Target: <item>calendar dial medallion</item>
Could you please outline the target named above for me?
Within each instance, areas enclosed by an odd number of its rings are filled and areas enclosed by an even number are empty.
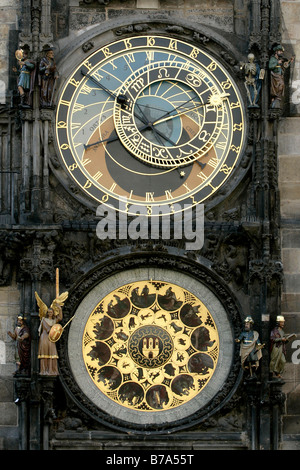
[[[154,412],[176,408],[190,401],[204,389],[214,374],[219,356],[219,336],[213,317],[203,302],[188,291],[174,284],[160,281],[141,281],[121,286],[101,300],[91,314],[86,324],[83,336],[82,348],[84,361],[91,380],[102,393],[116,404],[143,412]]]
[[[163,36],[136,36],[111,43],[95,52],[79,65],[66,82],[61,92],[56,115],[56,141],[61,160],[68,174],[90,198],[100,203],[108,204],[130,213],[130,205],[138,206],[150,216],[155,206],[165,207],[170,214],[184,209],[184,204],[191,206],[205,201],[219,190],[235,169],[243,151],[245,136],[245,120],[243,104],[238,88],[224,67],[209,53],[183,41]],[[128,201],[122,209],[119,200]]]

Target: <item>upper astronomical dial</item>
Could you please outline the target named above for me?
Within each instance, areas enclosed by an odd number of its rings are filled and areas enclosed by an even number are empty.
[[[140,69],[130,76],[119,92],[124,98],[124,103],[115,102],[114,115],[115,126],[121,142],[132,154],[146,163],[161,167],[173,167],[187,165],[205,155],[217,140],[221,131],[225,114],[223,108],[227,94],[222,92],[210,79],[205,71],[190,65],[183,66],[182,62],[173,60],[171,67],[168,62],[162,62],[151,64]]]
[[[119,208],[119,200],[125,198],[132,204],[146,207],[149,215],[153,206],[166,206],[172,213],[176,203],[194,205],[204,201],[217,191],[234,171],[244,147],[245,133],[245,122],[243,106],[238,89],[225,69],[213,56],[191,44],[167,37],[157,36],[137,36],[114,42],[98,50],[81,63],[68,79],[61,92],[56,115],[56,141],[62,162],[67,172],[86,194],[94,200]]]

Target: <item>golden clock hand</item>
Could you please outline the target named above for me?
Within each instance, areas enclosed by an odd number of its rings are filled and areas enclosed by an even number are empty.
[[[201,104],[182,111],[174,115],[171,115],[163,118],[159,118],[158,120],[153,122],[153,125],[156,125],[162,122],[164,122],[171,119],[175,118],[183,114],[185,114],[189,112],[190,111],[195,110],[201,107],[205,106],[210,103],[201,103]]]
[[[219,106],[226,97],[230,96],[230,94],[226,93],[221,94],[211,95],[208,102],[199,104],[199,105],[184,110],[176,114],[172,115],[170,115],[171,112],[176,111],[185,105],[189,102],[195,98],[192,98],[183,104],[169,112],[164,115],[156,121],[153,122],[153,126],[161,122],[165,122],[165,121],[181,115],[186,113],[192,110],[194,110],[207,105],[218,106]]]
[[[167,112],[162,116],[158,119],[161,119],[165,117],[170,115],[173,112],[179,109],[187,104],[191,101],[195,99],[195,97],[191,98],[187,101],[175,108]]]

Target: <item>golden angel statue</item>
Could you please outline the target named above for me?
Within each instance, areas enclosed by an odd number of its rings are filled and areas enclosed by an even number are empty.
[[[39,328],[39,337],[38,357],[40,360],[40,375],[49,375],[54,376],[59,375],[57,362],[58,356],[55,342],[60,338],[63,329],[59,323],[62,319],[62,308],[68,296],[68,292],[65,292],[57,296],[53,301],[49,309],[45,303],[44,303],[36,292],[35,293],[36,300],[39,308],[40,325]]]

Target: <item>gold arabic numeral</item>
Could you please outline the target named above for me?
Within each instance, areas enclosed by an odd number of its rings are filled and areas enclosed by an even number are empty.
[[[126,49],[131,49],[133,47],[130,41],[132,40],[128,39],[124,39],[124,42]]]
[[[83,187],[85,188],[83,189],[88,189],[92,186],[92,182],[88,179],[87,180]]]
[[[196,59],[199,53],[199,50],[197,48],[193,48],[193,49],[189,55],[191,58]]]
[[[154,192],[146,192],[146,198],[145,198],[147,202],[151,202],[149,201],[153,202],[155,201],[154,198]]]
[[[211,71],[215,71],[217,67],[217,65],[213,60],[207,67],[208,70]]]
[[[147,215],[151,216],[152,214],[152,207],[153,206],[149,205],[147,207]]]
[[[103,203],[104,201],[104,203],[108,201],[109,197],[109,196],[106,192],[102,197],[103,198],[101,199]]]
[[[155,44],[155,38],[150,36],[148,36],[147,39],[147,46],[153,47]]]
[[[113,54],[110,50],[109,47],[105,47],[104,49],[103,47],[103,52],[105,56],[105,57],[109,57]]]
[[[174,50],[178,51],[177,50],[177,44],[178,44],[176,39],[170,39],[169,48],[169,49]]]
[[[231,81],[228,79],[225,81],[221,82],[221,85],[224,90],[228,90],[232,85]]]
[[[73,165],[69,165],[68,169],[70,170],[68,171],[74,171],[77,167],[78,169],[78,164],[76,163],[71,164]]]
[[[192,199],[192,204],[194,205],[198,203],[195,199],[195,196],[194,195],[190,195],[191,201]]]

